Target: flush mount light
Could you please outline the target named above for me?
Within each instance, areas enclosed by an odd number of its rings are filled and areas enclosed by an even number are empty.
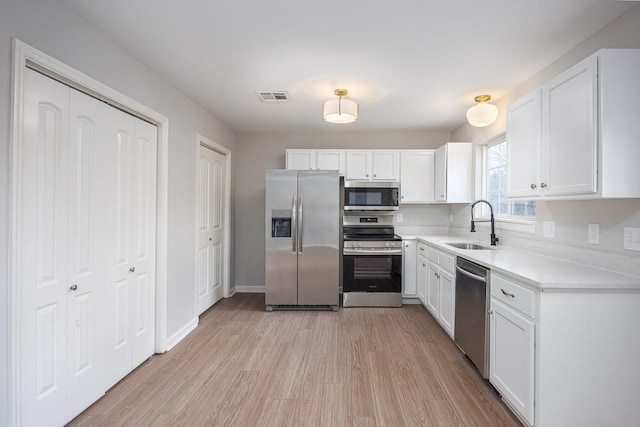
[[[323,120],[333,123],[352,123],[358,119],[358,104],[354,101],[342,98],[348,94],[347,89],[335,89],[334,94],[339,98],[325,101],[323,105]]]
[[[480,95],[475,97],[476,105],[469,108],[466,114],[467,120],[472,126],[479,127],[485,127],[490,125],[497,119],[498,113],[498,108],[487,102],[492,98],[488,95]]]

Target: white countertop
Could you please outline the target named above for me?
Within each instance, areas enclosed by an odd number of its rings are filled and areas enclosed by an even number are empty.
[[[458,249],[445,243],[450,242],[469,242],[468,239],[444,235],[405,235],[398,233],[405,239],[417,239],[450,253],[464,258],[530,285],[542,289],[640,289],[640,277],[633,276],[596,268],[551,257],[498,246],[493,250],[470,250]],[[490,248],[489,242],[472,242]]]

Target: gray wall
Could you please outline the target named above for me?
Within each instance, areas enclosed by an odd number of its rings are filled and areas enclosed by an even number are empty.
[[[503,232],[506,241],[526,249],[542,251],[577,260],[587,260],[592,264],[604,267],[614,265],[619,269],[631,273],[640,274],[640,266],[637,261],[640,253],[623,249],[623,227],[628,226],[640,227],[640,199],[625,200],[566,201],[538,202],[537,231],[536,235],[525,235],[513,232]],[[542,84],[558,73],[568,68],[601,48],[640,48],[640,5],[638,5],[542,70],[509,94],[496,102],[500,110],[499,119],[489,128],[474,128],[465,123],[452,132],[451,137],[455,140],[468,140],[480,145],[506,129],[506,111],[509,104]],[[469,207],[465,206],[451,209],[454,216],[453,226],[466,231],[469,223]],[[588,223],[600,223],[600,245],[587,244],[587,227]],[[542,221],[556,221],[556,239],[542,238]],[[619,264],[619,260],[626,258],[626,263]],[[593,251],[603,251],[608,254],[597,253]],[[640,145],[640,134],[637,139]]]
[[[195,317],[194,293],[195,237],[195,185],[196,133],[200,133],[221,144],[233,149],[235,136],[233,131],[208,113],[97,31],[58,2],[43,0],[3,0],[0,6],[0,222],[0,326],[0,425],[7,425],[8,408],[7,299],[7,267],[9,224],[9,133],[10,125],[12,57],[11,38],[15,37],[151,108],[169,118],[169,161],[168,308],[168,336],[172,335]]]
[[[435,148],[447,142],[450,133],[443,131],[398,131],[376,132],[350,132],[347,124],[337,129],[335,125],[326,124],[334,129],[324,132],[308,132],[238,133],[236,148],[237,161],[236,176],[236,241],[235,256],[237,260],[236,271],[236,286],[264,286],[264,205],[265,173],[266,169],[285,168],[285,148],[391,148],[396,149]],[[431,225],[448,224],[448,208],[435,207],[421,209],[413,207],[406,210],[405,224],[412,225],[422,221]]]

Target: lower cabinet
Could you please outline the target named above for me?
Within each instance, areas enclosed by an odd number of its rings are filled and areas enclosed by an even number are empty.
[[[422,304],[426,306],[427,284],[427,279],[428,275],[427,268],[428,261],[426,257],[421,254],[420,249],[426,250],[425,244],[418,244],[418,252],[416,260],[417,291],[418,297]]]
[[[534,322],[507,305],[500,302],[495,298],[491,298],[490,337],[490,381],[512,408],[529,424],[534,425]]]
[[[403,247],[402,260],[403,264],[402,279],[402,298],[414,298],[418,296],[417,289],[417,253],[416,255],[417,247],[417,241],[408,239],[403,241]]]

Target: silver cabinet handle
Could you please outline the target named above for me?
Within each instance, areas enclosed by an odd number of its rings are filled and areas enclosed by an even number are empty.
[[[509,297],[514,298],[515,298],[515,295],[506,291],[503,289],[501,289],[502,294]]]
[[[131,273],[135,272],[135,267],[131,267],[129,270],[130,274]]]
[[[303,196],[301,195],[299,196],[298,209],[298,216],[299,214],[298,223],[298,249],[299,253],[303,253]]]
[[[541,184],[541,188],[547,188],[547,184],[543,182]]]
[[[72,291],[76,291],[78,287],[76,284],[72,284],[74,285],[71,285],[69,289]]]
[[[296,202],[296,196],[292,196],[291,220],[292,222],[291,226],[292,246],[292,251],[294,254],[297,250],[297,225]]]
[[[531,186],[530,184],[531,189],[536,189],[537,187],[537,185],[532,183]]]

